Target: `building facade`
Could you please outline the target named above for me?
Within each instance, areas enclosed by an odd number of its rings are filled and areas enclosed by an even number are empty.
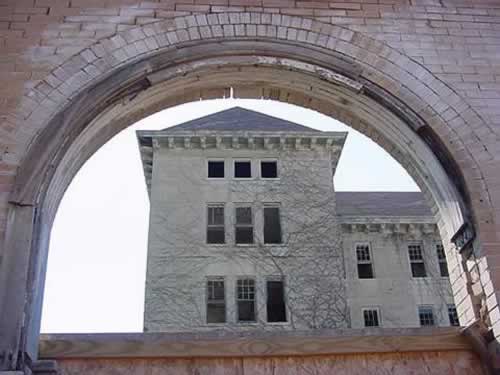
[[[411,327],[423,325],[458,325],[448,278],[446,260],[433,215],[426,206],[420,193],[374,193],[334,192],[333,177],[347,134],[340,132],[322,132],[283,120],[240,108],[233,108],[161,131],[138,131],[138,137],[151,206],[144,322],[144,331],[191,331],[221,329],[248,330],[257,328],[269,330],[362,327]]]

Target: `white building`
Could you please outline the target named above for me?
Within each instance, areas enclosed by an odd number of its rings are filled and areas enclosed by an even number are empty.
[[[323,132],[245,109],[233,108],[160,131],[137,131],[151,207],[144,323],[146,331],[188,331],[222,329],[304,329],[371,326],[400,327],[457,324],[443,253],[434,219],[419,193],[334,193],[333,176],[347,133],[339,132]]]

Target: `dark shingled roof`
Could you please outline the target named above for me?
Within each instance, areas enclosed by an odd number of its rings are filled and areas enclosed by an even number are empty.
[[[196,119],[165,129],[165,131],[191,131],[202,130],[225,131],[273,131],[320,132],[320,131],[298,124],[250,110],[239,107],[234,107],[229,109]]]
[[[336,192],[336,196],[337,214],[345,216],[432,216],[430,209],[425,201],[422,192]]]

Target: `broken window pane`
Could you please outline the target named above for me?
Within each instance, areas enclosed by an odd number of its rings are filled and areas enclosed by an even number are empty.
[[[284,285],[283,281],[267,281],[267,322],[287,322],[286,311],[284,293]]]
[[[279,244],[282,242],[282,238],[279,207],[264,207],[264,243],[269,244]]]

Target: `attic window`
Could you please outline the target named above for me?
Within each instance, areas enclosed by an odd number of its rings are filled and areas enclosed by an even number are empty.
[[[277,166],[277,162],[275,161],[261,161],[261,177],[264,178],[276,178],[278,177]]]
[[[211,178],[224,178],[224,161],[208,161],[208,177]]]
[[[249,161],[235,161],[234,164],[234,177],[237,178],[250,178],[252,177],[251,170],[251,162]]]

